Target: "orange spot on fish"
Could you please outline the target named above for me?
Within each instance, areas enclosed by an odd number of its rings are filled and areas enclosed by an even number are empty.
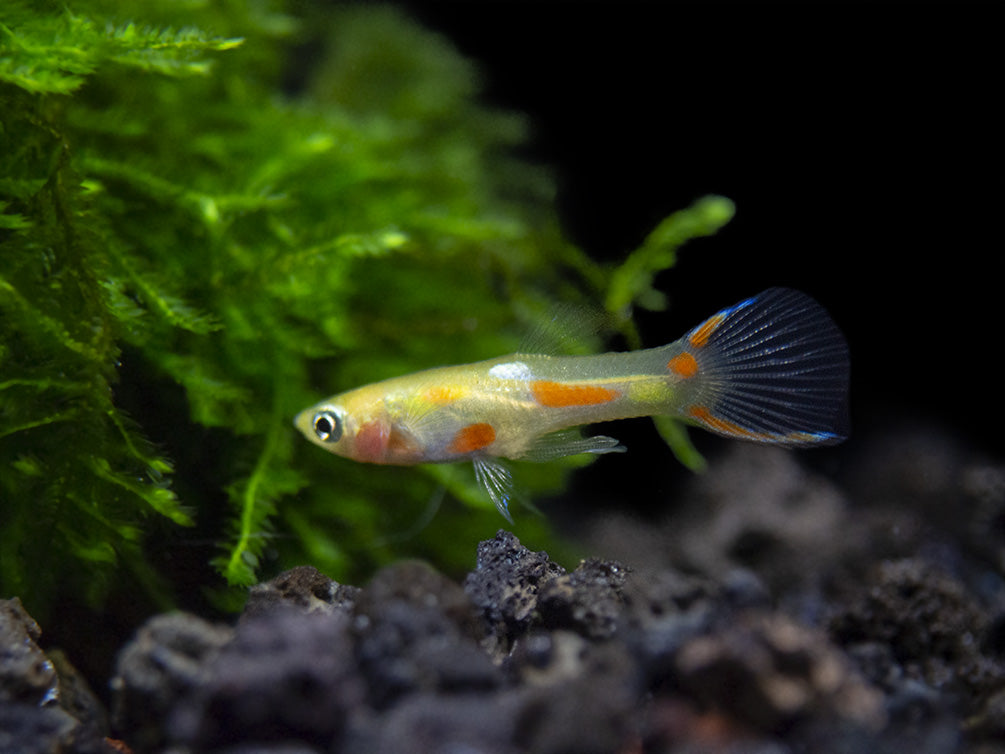
[[[711,335],[719,326],[725,317],[722,312],[711,317],[699,326],[689,335],[688,339],[690,344],[695,347],[700,348],[706,345]]]
[[[753,432],[735,423],[727,421],[715,416],[704,406],[691,406],[687,411],[688,415],[700,422],[710,429],[734,437],[758,440],[769,439],[766,434]]]
[[[454,386],[439,386],[428,389],[424,394],[425,399],[437,405],[446,405],[452,403],[462,397],[465,393],[464,389]]]
[[[530,387],[534,398],[540,405],[550,407],[588,406],[607,403],[619,397],[620,393],[615,390],[599,386],[587,385],[566,384],[550,381],[539,380],[531,383]]]
[[[489,445],[495,440],[496,434],[494,429],[489,423],[477,423],[462,427],[455,435],[449,447],[450,452],[462,454],[479,450]]]
[[[686,352],[682,352],[668,361],[667,368],[683,378],[690,378],[695,376],[699,370],[697,362],[691,354]]]

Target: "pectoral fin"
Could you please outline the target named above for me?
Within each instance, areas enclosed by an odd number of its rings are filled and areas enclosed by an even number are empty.
[[[590,436],[582,436],[578,430],[570,429],[547,434],[535,439],[521,459],[537,462],[544,462],[568,456],[586,453],[595,454],[602,454],[620,452],[626,452],[627,448],[619,443],[616,438],[602,435]]]

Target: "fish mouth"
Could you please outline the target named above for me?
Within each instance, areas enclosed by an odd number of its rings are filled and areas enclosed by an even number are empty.
[[[314,443],[322,444],[321,440],[316,436],[314,429],[314,418],[322,408],[321,406],[315,406],[302,411],[295,416],[293,422],[294,427],[308,439]]]

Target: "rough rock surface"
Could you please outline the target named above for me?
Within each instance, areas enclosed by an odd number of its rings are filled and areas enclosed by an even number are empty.
[[[0,754],[46,754],[50,752],[78,752],[82,754],[113,754],[114,746],[107,738],[107,721],[98,701],[86,683],[59,652],[54,652],[47,656],[38,645],[42,630],[24,609],[19,598],[0,600]]]
[[[15,599],[0,604],[0,752],[320,753],[567,754],[817,753],[1005,754],[1005,469],[913,438],[893,438],[849,466],[843,484],[805,470],[790,454],[743,446],[728,452],[706,476],[695,480],[663,523],[608,515],[584,525],[594,556],[569,571],[504,530],[478,545],[476,566],[460,584],[420,562],[403,562],[381,570],[362,588],[337,584],[310,567],[295,568],[252,590],[244,614],[231,626],[180,613],[152,617],[120,652],[114,677],[110,733],[97,702],[60,654],[39,649],[39,629]]]

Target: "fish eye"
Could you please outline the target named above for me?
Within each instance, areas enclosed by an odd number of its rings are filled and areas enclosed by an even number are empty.
[[[323,442],[330,443],[336,442],[341,438],[343,431],[342,422],[338,414],[331,410],[327,409],[315,414],[312,421],[314,431],[317,438]]]

